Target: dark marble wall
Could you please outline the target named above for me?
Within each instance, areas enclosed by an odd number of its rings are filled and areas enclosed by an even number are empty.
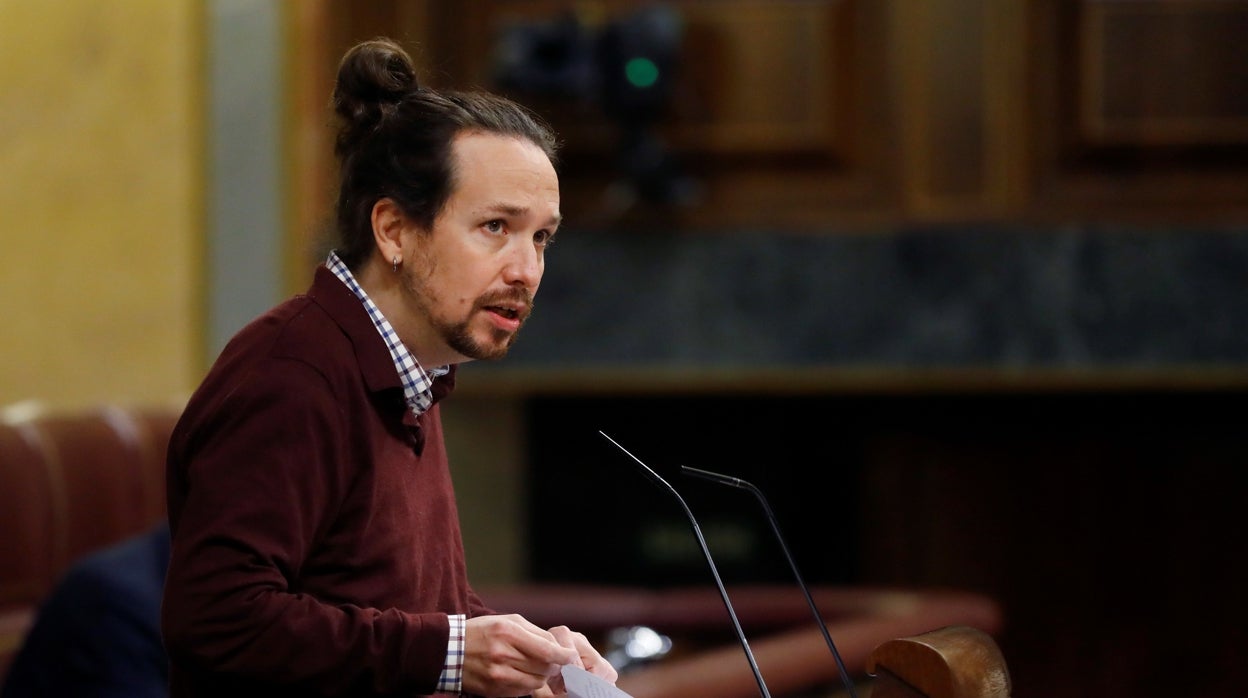
[[[714,234],[607,233],[566,229],[548,253],[548,267],[534,316],[508,360],[482,371],[517,367],[588,367],[616,364],[643,366],[728,366],[760,364],[783,367],[865,365],[908,367],[1152,367],[1248,364],[1248,228],[1193,230],[1112,228],[1075,226],[1047,230],[980,226],[847,234],[782,234],[761,231]]]

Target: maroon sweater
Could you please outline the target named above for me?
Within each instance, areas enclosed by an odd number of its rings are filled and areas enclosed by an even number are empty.
[[[393,361],[359,299],[323,266],[308,293],[283,303],[246,327],[229,343],[191,400],[173,434],[168,457],[168,507],[173,541],[162,611],[163,634],[171,659],[172,698],[195,696],[415,695],[432,693],[446,657],[449,613],[488,614],[467,582],[460,531],[437,404],[417,419],[407,408]],[[454,371],[434,383],[435,401],[452,389]]]

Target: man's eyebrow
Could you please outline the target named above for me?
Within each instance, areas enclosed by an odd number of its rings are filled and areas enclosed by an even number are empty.
[[[499,202],[483,207],[482,211],[492,214],[503,214],[508,216],[517,217],[528,215],[530,211],[529,207],[502,202]],[[562,221],[562,214],[556,212],[545,224],[549,226],[558,226]]]

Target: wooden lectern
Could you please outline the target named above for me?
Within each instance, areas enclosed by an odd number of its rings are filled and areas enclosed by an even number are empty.
[[[967,626],[952,626],[918,635],[884,642],[873,651],[867,662],[867,671],[875,677],[871,691],[871,698],[1010,698],[1011,683],[1004,659],[995,642],[986,633]]]

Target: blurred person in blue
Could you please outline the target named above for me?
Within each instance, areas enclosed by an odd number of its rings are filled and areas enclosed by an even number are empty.
[[[170,550],[169,528],[163,522],[148,531],[84,556],[70,567],[37,610],[34,621],[8,671],[0,694],[1,698],[165,698],[168,694],[168,662],[159,631],[161,594]]]

